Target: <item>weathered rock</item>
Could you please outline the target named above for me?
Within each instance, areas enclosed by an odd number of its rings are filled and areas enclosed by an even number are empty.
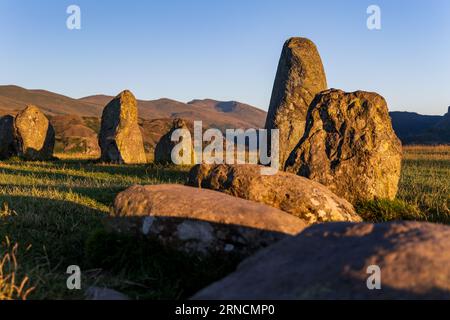
[[[287,236],[297,234],[306,226],[305,222],[284,212],[274,208],[245,200],[232,197],[222,193],[179,185],[155,185],[153,186],[134,186],[118,194],[114,203],[114,219],[110,220],[108,224],[113,230],[129,234],[138,234],[157,239],[163,243],[182,251],[191,253],[207,254],[215,252],[236,254],[241,256],[245,256],[263,247],[273,243]]]
[[[102,116],[99,138],[99,143],[101,150],[101,160],[107,162],[133,164],[146,163],[146,157],[144,148],[142,135],[138,123],[138,115],[137,102],[133,94],[129,91],[125,90],[116,97],[104,108]]]
[[[279,129],[279,144],[280,168],[283,168],[286,160],[304,133],[306,116],[309,106],[316,94],[327,89],[327,85],[326,76],[318,50],[313,42],[304,38],[290,38],[284,45],[279,63],[265,126],[266,129]]]
[[[0,159],[7,159],[15,154],[14,137],[14,117],[9,115],[5,115],[7,116],[0,117]]]
[[[206,188],[226,193],[233,196],[265,204],[282,210],[311,223],[335,221],[350,221],[357,222],[362,221],[350,203],[334,194],[324,186],[311,180],[293,174],[282,172],[272,175],[261,175],[262,166],[252,165],[210,165],[202,164],[192,168],[189,174],[188,185]]]
[[[450,299],[450,226],[413,222],[393,222],[395,223],[373,224],[330,223],[312,226],[296,237],[284,240],[259,252],[241,263],[236,272],[204,289],[195,295],[192,299],[245,299],[249,300],[272,299]],[[377,275],[370,266],[380,266],[381,289],[369,290],[367,284],[373,285],[377,283],[370,277]]]
[[[53,156],[53,151],[55,143],[55,132],[53,127],[45,115],[41,111],[39,108],[33,105],[28,105],[27,107],[16,115],[14,122],[15,132],[14,130],[15,147],[19,156],[29,160],[50,160]]]
[[[91,286],[86,291],[85,295],[87,300],[108,301],[112,301],[129,300],[129,298],[125,295],[117,291],[108,288],[104,288]]]
[[[402,147],[400,142],[393,130],[386,102],[383,97],[375,93],[363,92],[346,93],[340,90],[332,89],[319,94],[312,104],[308,114],[306,132],[286,163],[286,170],[319,182],[328,187],[336,194],[354,203],[360,200],[370,200],[376,198],[392,199],[396,196],[401,167]]]
[[[158,163],[167,164],[173,164],[171,163],[179,164],[190,165],[195,162],[195,156],[193,144],[192,140],[190,137],[190,132],[188,127],[185,121],[181,119],[174,119],[173,124],[170,130],[163,136],[161,138],[155,147],[154,157],[154,161]],[[172,134],[177,130],[186,130],[186,136],[181,136],[180,140],[172,141]],[[174,152],[174,157],[172,160],[172,151],[176,145],[179,153]],[[184,151],[190,150],[190,155],[184,155]]]

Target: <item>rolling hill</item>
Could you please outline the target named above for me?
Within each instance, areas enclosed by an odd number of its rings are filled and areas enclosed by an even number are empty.
[[[48,91],[42,90],[30,90],[12,85],[0,86],[0,114],[13,114],[22,109],[28,104],[35,104],[46,113],[55,127],[57,135],[57,149],[62,152],[85,150],[94,153],[99,152],[95,145],[103,107],[114,97],[105,95],[97,95],[76,99]],[[198,99],[185,103],[166,98],[155,100],[138,100],[139,116],[139,123],[144,136],[146,149],[150,154],[157,140],[169,129],[173,118],[182,118],[190,122],[202,120],[204,129],[214,127],[223,131],[228,128],[262,128],[265,122],[266,112],[250,105],[235,101],[220,101],[209,99]],[[404,144],[450,144],[450,107],[449,112],[443,116],[430,116],[409,112],[390,112],[394,129],[397,134]]]
[[[114,97],[105,95],[98,95],[75,99],[44,90],[30,90],[16,86],[10,85],[8,86],[0,86],[0,115],[15,114],[29,104],[33,104],[39,107],[49,118],[55,129],[56,135],[55,152],[60,153],[82,153],[90,155],[95,155],[99,154],[97,139],[103,107]],[[150,101],[138,100],[139,116],[139,124],[143,135],[146,152],[150,157],[161,136],[169,130],[174,118],[182,118],[191,122],[201,120],[205,129],[213,127],[222,130],[229,128],[259,128],[264,125],[266,114],[265,112],[249,105],[234,101],[223,102],[209,99],[201,100],[194,100],[188,103],[164,98]]]
[[[185,103],[165,98],[148,101],[138,99],[139,116],[146,120],[181,117],[191,121],[198,120],[202,120],[205,127],[215,127],[220,129],[233,128],[258,128],[264,125],[266,114],[265,112],[249,105],[234,101],[224,102],[207,99],[205,100],[195,100],[189,103]],[[114,97],[103,95],[98,95],[75,99],[48,91],[42,90],[30,90],[16,86],[8,85],[10,86],[0,86],[0,113],[4,114],[9,113],[15,113],[23,108],[28,104],[33,104],[39,107],[48,115],[75,115],[83,117],[101,117],[102,111],[104,107]]]
[[[416,113],[406,112],[391,112],[392,123],[395,131],[403,144],[450,144],[450,106],[449,108],[448,113],[443,116],[433,116],[421,115]]]

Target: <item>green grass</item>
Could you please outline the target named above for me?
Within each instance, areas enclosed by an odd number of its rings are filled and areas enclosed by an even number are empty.
[[[31,285],[37,288],[29,295],[30,299],[72,299],[83,298],[83,291],[69,291],[66,287],[66,268],[70,265],[79,265],[83,273],[83,289],[93,284],[118,289],[134,298],[151,299],[185,298],[203,286],[221,277],[234,268],[236,261],[222,261],[219,256],[205,261],[179,254],[168,248],[162,248],[157,243],[106,233],[103,228],[102,219],[108,215],[113,201],[117,193],[134,184],[182,183],[186,180],[188,168],[164,167],[150,164],[137,166],[99,164],[91,160],[74,160],[68,159],[51,162],[24,162],[18,159],[0,162],[0,258],[7,251],[6,236],[12,244],[19,243],[16,254],[18,263],[16,270],[18,278],[29,277]],[[380,200],[359,204],[357,209],[366,221],[385,221],[405,219],[450,223],[450,147],[407,147],[405,153],[398,197],[395,201]]]
[[[414,220],[450,224],[450,146],[405,146],[403,159],[402,170],[397,197],[398,198],[392,201],[382,199],[356,204],[356,211],[362,216],[364,220],[374,222],[380,222],[396,220]]]
[[[185,181],[188,168],[165,168],[154,165],[141,166],[111,165],[96,164],[89,161],[24,162],[16,159],[0,163],[0,204],[4,204],[4,208],[0,211],[0,241],[7,236],[12,243],[19,243],[17,255],[19,266],[18,272],[29,276],[36,289],[29,297],[35,299],[82,298],[82,292],[67,290],[65,269],[70,265],[79,265],[85,270],[91,266],[86,263],[87,258],[85,254],[86,239],[95,231],[102,228],[102,218],[108,215],[112,203],[117,193],[134,184],[181,183]],[[86,284],[91,284],[98,279],[88,279],[91,272],[86,271]],[[0,258],[4,250],[2,246]]]
[[[404,156],[402,173],[399,187],[398,198],[409,204],[417,207],[424,213],[426,220],[434,222],[450,223],[450,146],[438,146],[434,147],[420,146],[404,147]]]
[[[375,200],[363,202],[356,204],[356,209],[358,213],[363,219],[365,221],[375,222],[378,223],[396,220],[426,220],[427,216],[418,208],[403,201],[398,199],[390,200],[380,199]]]

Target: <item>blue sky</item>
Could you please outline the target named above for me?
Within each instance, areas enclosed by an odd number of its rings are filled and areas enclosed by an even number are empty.
[[[319,48],[325,67],[329,86],[350,91],[359,89],[378,92],[387,99],[391,110],[405,110],[428,114],[444,114],[450,104],[450,1],[446,0],[370,0],[317,0],[313,1],[289,0],[156,0],[151,1],[133,0],[122,1],[92,0],[0,0],[0,84],[14,84],[30,88],[41,88],[78,98],[83,96],[101,93],[113,95],[126,88],[131,89],[140,99],[153,99],[167,97],[182,101],[206,97],[221,100],[239,100],[267,110],[281,48],[285,40],[292,36],[304,36],[313,40]],[[366,28],[367,6],[375,4],[381,8],[382,30],[371,31]],[[81,30],[66,29],[67,7],[72,4],[81,6]]]

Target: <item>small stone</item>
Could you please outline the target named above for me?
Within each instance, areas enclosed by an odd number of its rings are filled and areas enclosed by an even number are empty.
[[[15,133],[14,131],[15,148],[19,156],[27,160],[47,160],[52,159],[55,142],[55,132],[53,127],[45,115],[41,111],[39,108],[33,105],[28,105],[25,109],[18,113],[15,118],[14,123]]]
[[[195,157],[193,144],[188,127],[185,121],[181,119],[175,119],[171,128],[165,135],[163,135],[155,147],[154,158],[155,163],[167,164],[174,164],[191,165],[195,162]],[[184,136],[178,141],[172,141],[172,134],[177,130],[185,130],[190,136]],[[174,154],[172,159],[172,152],[175,146],[180,150],[178,154]],[[182,153],[187,151],[191,154],[186,156]]]

